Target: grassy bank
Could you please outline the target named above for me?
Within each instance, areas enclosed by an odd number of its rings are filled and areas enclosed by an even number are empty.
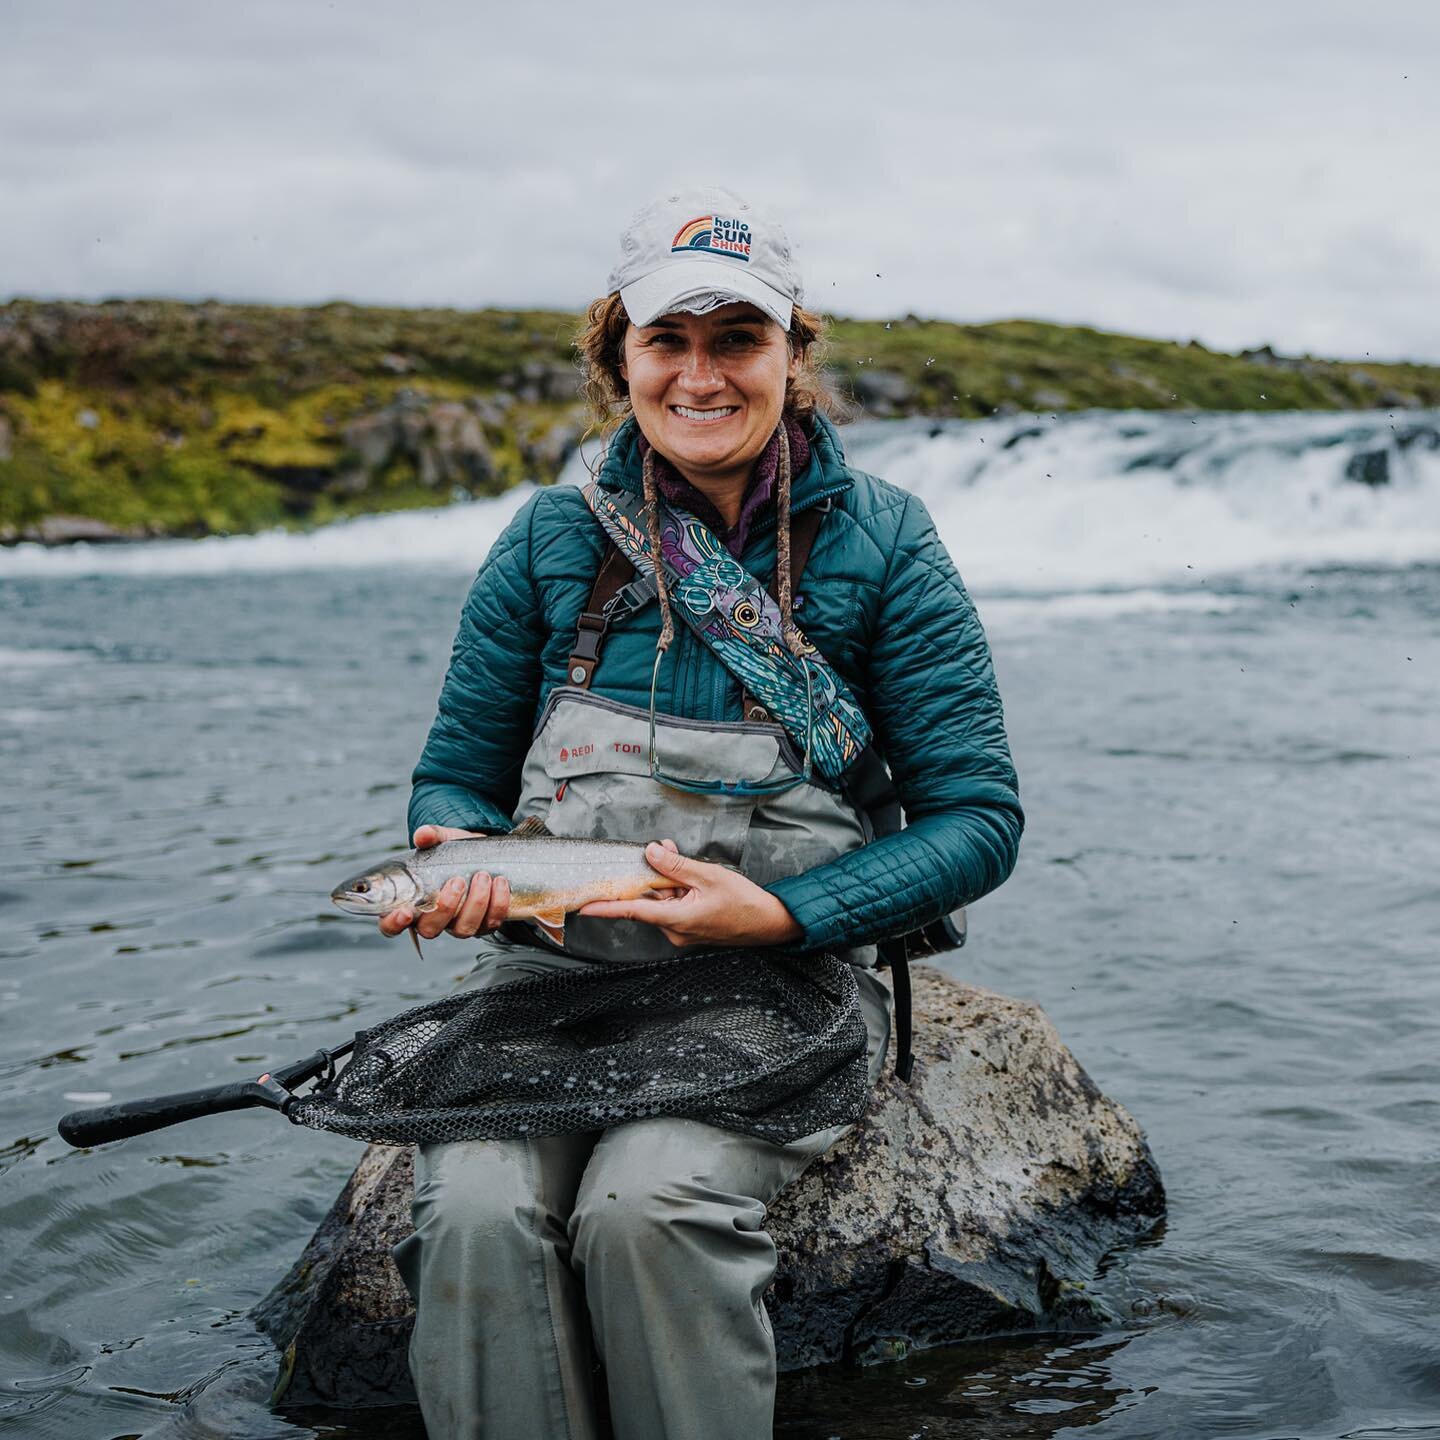
[[[498,493],[523,478],[553,479],[584,430],[570,341],[577,317],[559,312],[412,310],[334,304],[308,308],[122,300],[99,305],[20,301],[0,307],[0,539],[236,532]],[[1203,348],[1028,321],[969,326],[905,317],[888,322],[841,320],[834,325],[828,363],[836,388],[861,414],[975,417],[996,413],[1104,408],[1327,409],[1440,406],[1440,367],[1280,357],[1267,350],[1228,355]]]

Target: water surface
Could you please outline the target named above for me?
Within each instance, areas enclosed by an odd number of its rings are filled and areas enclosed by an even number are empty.
[[[1434,816],[1440,812],[1440,474],[1423,442],[1386,441],[1388,418],[1272,417],[1269,431],[1222,416],[1167,465],[1192,417],[1161,417],[1139,438],[1126,416],[1023,436],[994,464],[966,458],[1023,428],[882,426],[860,440],[871,465],[923,494],[975,589],[990,634],[1029,819],[1020,865],[1008,885],[973,909],[971,945],[946,967],[958,977],[1041,1002],[1093,1078],[1143,1124],[1168,1184],[1172,1213],[1153,1242],[1112,1258],[1096,1287],[1117,1317],[1102,1333],[993,1340],[858,1374],[823,1372],[783,1384],[779,1433],[789,1440],[907,1436],[1304,1437],[1440,1436],[1440,1341],[1435,1328],[1440,898]],[[409,771],[423,741],[470,569],[516,501],[368,523],[307,541],[276,537],[120,552],[0,555],[0,1310],[0,1427],[43,1438],[337,1434],[334,1417],[282,1420],[263,1406],[273,1358],[245,1317],[297,1255],[357,1157],[355,1146],[258,1113],[217,1117],[88,1154],[68,1151],[53,1122],[74,1105],[247,1077],[447,988],[468,964],[464,943],[436,941],[426,960],[331,912],[328,887],[401,840]],[[1348,457],[1394,443],[1388,493],[1346,480]],[[398,1436],[406,1420],[350,1419],[354,1434]],[[1074,494],[1045,469],[1054,453],[1075,462]]]

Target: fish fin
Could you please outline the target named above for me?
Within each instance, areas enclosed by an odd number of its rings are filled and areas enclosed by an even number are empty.
[[[543,820],[537,815],[531,815],[522,821],[509,833],[511,837],[519,838],[544,837],[552,834]]]
[[[423,952],[421,948],[419,935],[417,930],[412,926],[409,931],[417,954],[423,963],[424,960]]]
[[[531,918],[552,942],[563,948],[566,914],[562,907],[553,907],[536,913]]]

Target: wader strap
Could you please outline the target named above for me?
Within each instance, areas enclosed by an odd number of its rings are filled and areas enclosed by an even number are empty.
[[[899,1079],[908,1084],[913,1073],[911,980],[908,961],[906,936],[879,944],[879,954],[890,970],[893,990],[896,1047],[895,1072]]]
[[[606,550],[586,607],[577,619],[577,631],[572,652],[567,663],[567,678],[572,685],[588,689],[597,666],[614,612],[614,602],[628,583],[637,577],[633,566],[607,537]]]
[[[897,789],[881,755],[872,741],[846,774],[843,787],[845,794],[873,832],[872,838],[879,838],[899,833],[902,827],[902,809]]]

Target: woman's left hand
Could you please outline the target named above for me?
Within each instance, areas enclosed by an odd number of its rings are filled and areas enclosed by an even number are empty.
[[[647,845],[646,858],[651,867],[683,885],[684,889],[665,892],[661,897],[624,901],[589,902],[579,913],[593,917],[629,920],[656,926],[671,943],[681,947],[707,943],[762,945],[786,943],[800,939],[804,932],[781,901],[741,874],[725,866],[685,858],[672,840]]]

